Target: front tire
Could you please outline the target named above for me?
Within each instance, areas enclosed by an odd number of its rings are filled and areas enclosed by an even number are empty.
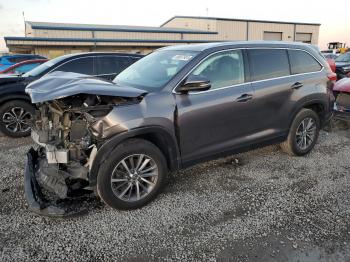
[[[35,108],[30,104],[24,101],[20,100],[15,100],[4,103],[0,108],[0,131],[4,134],[10,137],[16,138],[23,137],[30,135],[31,130],[30,129],[30,123],[35,112]]]
[[[289,133],[286,141],[285,141],[280,145],[283,151],[291,155],[297,156],[301,156],[305,155],[311,151],[316,143],[318,138],[320,127],[320,122],[319,117],[315,111],[308,109],[302,109],[295,117],[289,131]]]
[[[98,194],[105,203],[112,208],[124,210],[140,208],[153,200],[163,188],[166,182],[167,172],[168,172],[165,158],[160,149],[150,142],[142,139],[130,139],[117,146],[111,153],[99,172],[97,180],[97,190]]]

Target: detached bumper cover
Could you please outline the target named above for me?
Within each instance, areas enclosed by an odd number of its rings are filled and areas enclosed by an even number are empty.
[[[27,154],[27,161],[25,167],[24,181],[25,189],[25,197],[28,204],[29,210],[37,214],[45,216],[50,216],[61,217],[69,215],[64,209],[52,205],[47,201],[45,199],[38,183],[35,176],[35,172],[38,159],[38,153],[32,147]]]

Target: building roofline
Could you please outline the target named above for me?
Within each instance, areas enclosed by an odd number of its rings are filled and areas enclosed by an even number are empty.
[[[157,27],[151,28],[153,27],[144,28],[135,26],[130,28],[121,26],[109,27],[111,28],[95,25],[97,26],[93,26],[81,24],[83,26],[72,26],[61,24],[63,25],[38,25],[32,24],[36,22],[29,21],[25,21],[30,25],[32,29],[53,30],[61,30],[84,31],[99,31],[122,32],[133,32],[156,33],[171,33],[194,34],[218,34],[218,32],[210,31],[193,30],[189,29],[177,28],[167,28]]]
[[[264,23],[272,23],[283,24],[302,25],[308,25],[319,26],[322,24],[318,23],[311,23],[293,22],[279,21],[261,20],[243,19],[227,18],[215,17],[195,16],[175,16],[171,18],[167,20],[167,21],[160,25],[160,27],[164,27],[164,25],[165,25],[176,18],[182,18],[199,19],[203,19],[203,20],[207,19],[212,20],[231,21],[253,22]]]
[[[209,40],[178,40],[150,39],[114,39],[106,38],[108,39],[102,38],[52,38],[32,37],[3,37],[6,42],[10,40],[11,41],[38,41],[59,42],[113,42],[118,42],[133,43],[137,42],[146,43],[203,43],[218,42],[222,42],[226,40],[217,40],[213,41]]]

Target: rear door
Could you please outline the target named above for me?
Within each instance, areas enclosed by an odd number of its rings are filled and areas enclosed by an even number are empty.
[[[199,64],[195,68],[190,75],[203,76],[211,81],[211,87],[208,91],[195,92],[191,92],[187,94],[175,94],[178,113],[177,125],[178,124],[181,152],[184,163],[206,158],[210,156],[232,150],[234,146],[250,139],[249,136],[252,132],[254,128],[255,111],[252,102],[253,93],[250,83],[246,83],[245,78],[245,73],[246,69],[244,61],[244,51],[240,50],[228,50],[218,52],[210,55]]]
[[[254,102],[257,109],[255,113],[256,115],[255,124],[257,128],[256,132],[263,136],[277,136],[285,132],[288,128],[290,116],[289,115],[295,102],[292,98],[293,92],[293,86],[295,82],[291,76],[288,54],[286,49],[249,49],[248,54],[250,67],[252,86],[254,90]]]
[[[53,71],[71,72],[89,75],[95,75],[95,72],[93,62],[93,57],[79,57],[81,58],[76,58],[66,62],[52,70]]]
[[[94,58],[96,59],[95,60],[96,76],[104,78],[108,80],[112,80],[122,71],[134,62],[129,56],[98,56]]]

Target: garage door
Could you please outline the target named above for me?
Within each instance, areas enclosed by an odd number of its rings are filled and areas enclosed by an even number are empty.
[[[280,41],[282,40],[282,32],[269,32],[265,31],[264,33],[264,37],[263,39],[265,40]]]
[[[295,41],[299,42],[310,43],[311,43],[312,35],[312,33],[296,33],[296,37]]]

